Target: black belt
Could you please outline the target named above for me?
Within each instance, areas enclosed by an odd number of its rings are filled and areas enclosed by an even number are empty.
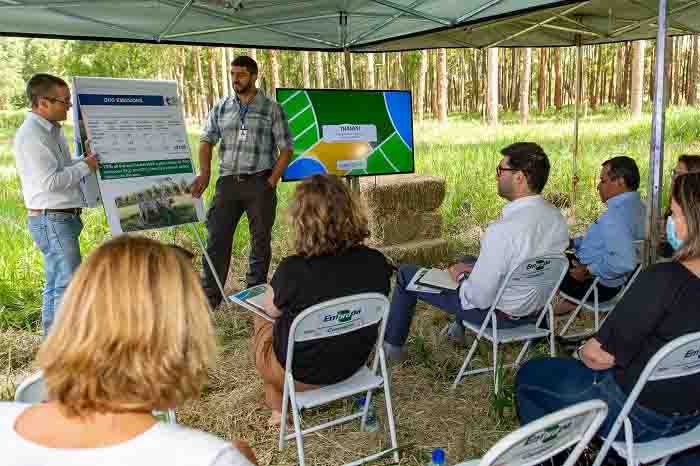
[[[252,178],[261,177],[269,177],[272,173],[272,169],[268,169],[263,171],[247,174],[239,174],[227,175],[232,177],[233,180],[240,182],[248,180]]]
[[[82,211],[82,208],[64,208],[62,209],[28,209],[31,214],[38,215],[45,215],[51,213],[64,213],[76,215],[80,215]]]

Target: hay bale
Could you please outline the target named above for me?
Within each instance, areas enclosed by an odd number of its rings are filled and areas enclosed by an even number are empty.
[[[442,231],[442,219],[441,214],[437,211],[406,215],[390,215],[379,217],[369,216],[369,227],[371,234],[369,243],[373,246],[382,246],[403,243],[411,241],[440,238]]]
[[[394,215],[400,212],[430,212],[439,208],[445,198],[446,186],[445,179],[440,177],[420,175],[392,175],[379,177],[365,177],[361,179],[361,195],[371,216],[377,218],[387,215]]]
[[[449,246],[447,240],[443,239],[424,240],[414,241],[382,247],[378,248],[381,252],[393,260],[395,264],[410,263],[420,265],[429,266],[446,262],[450,256]]]

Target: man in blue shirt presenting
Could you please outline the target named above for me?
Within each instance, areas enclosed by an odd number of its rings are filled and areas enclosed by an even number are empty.
[[[599,302],[610,300],[619,292],[638,263],[634,241],[644,239],[645,207],[637,190],[639,186],[640,178],[638,167],[632,157],[618,156],[603,163],[597,188],[602,201],[609,207],[589,228],[583,237],[573,238],[572,243],[575,256],[570,258],[570,268],[559,290],[576,299],[582,299],[596,277],[599,278],[598,288]],[[559,315],[572,311],[577,305],[563,299],[554,311]],[[591,293],[589,300],[594,299]]]

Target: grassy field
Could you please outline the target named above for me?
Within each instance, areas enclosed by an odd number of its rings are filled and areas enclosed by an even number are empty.
[[[426,465],[432,447],[447,448],[448,464],[479,455],[516,425],[510,399],[512,375],[508,375],[503,393],[494,397],[489,377],[471,377],[453,393],[448,389],[463,359],[463,350],[441,340],[436,330],[448,320],[443,313],[421,306],[409,342],[410,360],[392,371],[392,389],[402,455],[401,465]],[[495,168],[500,158],[499,149],[515,141],[537,141],[550,156],[552,171],[545,193],[569,194],[572,175],[571,153],[573,126],[570,110],[558,115],[534,115],[528,127],[519,126],[516,114],[503,114],[501,126],[488,127],[467,115],[453,115],[446,127],[429,120],[415,128],[416,172],[443,176],[447,181],[447,196],[441,208],[448,239],[459,249],[477,253],[479,231],[499,215],[503,203],[495,193]],[[26,219],[11,151],[12,127],[0,131],[0,324],[0,399],[10,398],[16,379],[28,373],[38,343],[38,320],[43,273],[41,259],[25,227]],[[260,406],[261,387],[248,350],[250,327],[248,316],[233,308],[219,308],[214,317],[222,353],[201,399],[178,410],[179,421],[230,438],[246,438],[256,450],[261,464],[296,464],[296,453],[293,445],[281,454],[276,451],[276,430],[265,427],[268,412]],[[601,162],[615,155],[626,154],[636,159],[642,172],[642,193],[646,193],[647,163],[649,151],[650,119],[648,114],[641,120],[632,120],[625,114],[609,107],[582,120],[576,219],[571,232],[580,231],[598,215],[603,208],[595,190]],[[359,432],[356,424],[309,436],[307,456],[310,464],[333,465],[349,459],[356,451],[365,451],[387,439]],[[680,153],[700,153],[700,120],[697,110],[681,108],[667,112],[665,180]],[[273,266],[289,252],[290,231],[284,215],[294,184],[284,184],[279,188],[278,217],[273,233]],[[84,214],[85,229],[80,239],[84,255],[110,236],[102,210],[94,209]],[[245,272],[249,230],[245,221],[238,230],[234,243],[234,259],[227,287],[241,287]],[[195,249],[193,240],[185,229],[153,231],[151,235]],[[351,411],[350,403],[337,403],[330,411],[312,412],[310,418],[317,421],[330,413]],[[377,409],[382,422],[383,399],[379,397]],[[191,144],[196,149],[196,135],[191,135]],[[212,194],[211,186],[206,197],[208,203]]]

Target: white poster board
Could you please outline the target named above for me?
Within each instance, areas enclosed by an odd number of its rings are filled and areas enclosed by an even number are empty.
[[[166,227],[201,221],[205,218],[201,199],[193,199],[188,188],[196,177],[176,82],[107,78],[75,77],[73,83],[83,124],[93,152],[97,154],[99,162],[97,182],[112,234],[117,235],[127,232]]]

